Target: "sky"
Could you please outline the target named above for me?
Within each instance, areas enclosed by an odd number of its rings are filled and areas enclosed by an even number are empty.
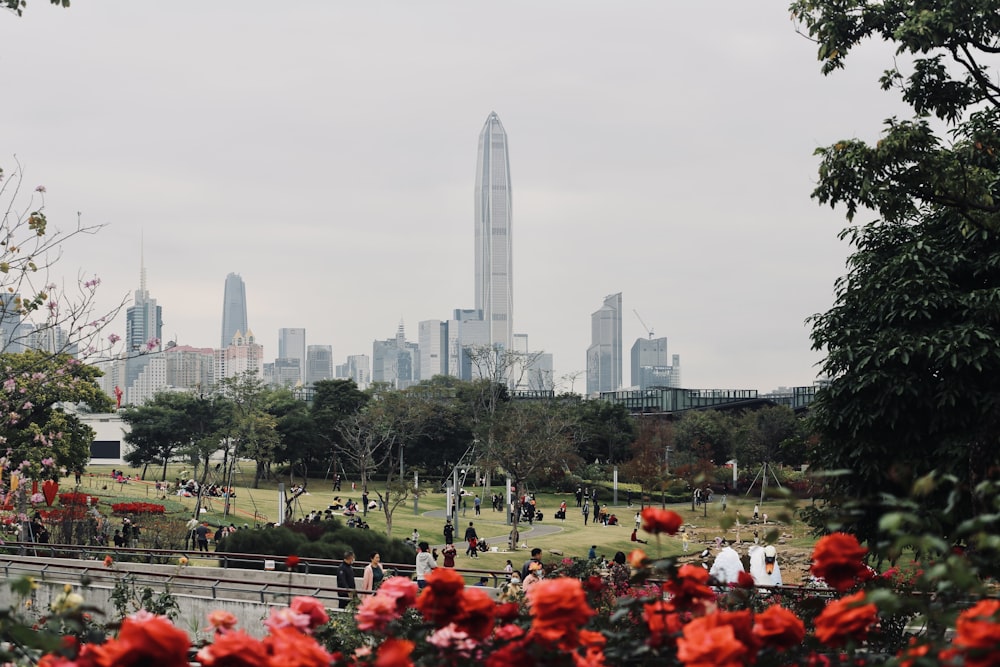
[[[56,269],[66,282],[80,275],[100,277],[99,305],[109,307],[138,289],[142,252],[149,291],[163,309],[164,339],[198,347],[219,347],[224,277],[238,272],[246,283],[249,325],[272,360],[280,327],[305,327],[307,344],[332,345],[336,364],[351,354],[372,354],[372,341],[393,337],[401,320],[413,342],[421,320],[448,319],[453,309],[474,307],[474,190],[478,134],[491,110],[497,112],[508,134],[513,201],[514,332],[528,334],[531,349],[553,353],[558,388],[583,392],[591,316],[608,294],[623,292],[623,383],[630,383],[628,349],[651,328],[681,359],[683,387],[769,390],[813,383],[823,354],[811,349],[807,317],[829,309],[851,248],[837,237],[846,218],[810,198],[819,164],[813,149],[847,138],[875,139],[885,117],[906,113],[876,79],[891,63],[891,47],[873,43],[852,54],[846,70],[824,78],[814,45],[796,31],[785,2],[730,0],[690,3],[508,0],[502,3],[426,1],[264,3],[260,0],[75,2],[69,10],[30,0],[22,17],[0,12],[0,167],[23,166],[22,206],[36,185],[44,185],[49,226],[69,231],[77,223],[106,225],[99,234],[67,241]],[[107,331],[124,331],[124,311]]]

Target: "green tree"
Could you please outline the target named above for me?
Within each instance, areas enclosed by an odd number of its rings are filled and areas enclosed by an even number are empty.
[[[945,0],[935,3],[855,0],[799,0],[791,4],[792,15],[816,44],[824,75],[845,67],[849,54],[865,40],[882,40],[895,45],[895,55],[880,81],[883,89],[897,91],[914,112],[909,120],[887,119],[882,135],[873,145],[859,139],[844,139],[816,152],[822,157],[814,196],[822,203],[846,205],[848,219],[852,219],[859,208],[873,210],[887,223],[906,223],[931,211],[966,229],[1000,230],[1000,181],[997,177],[1000,154],[1000,86],[995,57],[1000,49],[1000,5],[994,0]],[[932,123],[933,116],[944,123]]]
[[[255,461],[255,473],[252,488],[259,488],[260,480],[268,475],[275,456],[275,452],[280,442],[280,437],[276,429],[278,420],[272,415],[266,412],[267,392],[263,382],[253,370],[233,377],[222,380],[219,389],[220,393],[231,401],[233,406],[232,420],[227,434],[232,443],[232,451],[229,455],[227,479],[230,487],[236,460],[240,458]],[[228,515],[229,505],[227,497],[226,510]]]
[[[831,505],[813,510],[808,517],[818,530],[841,529],[852,531],[879,555],[890,554],[889,527],[881,519],[897,510],[928,528],[938,540],[958,540],[962,523],[992,512],[976,489],[981,482],[997,478],[1000,372],[1000,243],[1000,189],[1000,92],[995,54],[1000,52],[1000,5],[994,0],[945,0],[933,3],[802,0],[792,3],[792,14],[818,46],[824,74],[845,67],[849,54],[865,40],[884,40],[897,51],[880,83],[885,90],[896,90],[914,112],[909,120],[889,119],[875,144],[851,138],[820,149],[819,179],[813,195],[821,203],[845,206],[849,221],[863,208],[874,212],[878,219],[842,232],[854,247],[846,276],[836,283],[836,300],[830,311],[812,318],[814,347],[827,353],[822,370],[832,379],[812,407],[812,421],[819,439],[811,452],[812,463],[826,471]]]
[[[54,355],[39,350],[12,354],[0,354],[0,371],[6,379],[0,391],[0,405],[4,418],[0,432],[7,450],[4,462],[30,479],[59,479],[61,469],[81,469],[90,461],[90,445],[94,437],[93,430],[82,424],[69,409],[103,411],[111,410],[111,401],[95,382],[101,372],[67,355]]]
[[[344,420],[357,413],[359,409],[369,401],[372,396],[360,390],[352,379],[346,380],[325,380],[314,383],[314,395],[310,413],[315,425],[315,435],[325,443],[331,464],[336,455],[336,451],[345,444],[342,438],[340,428]],[[343,470],[342,463],[338,469]]]
[[[796,452],[794,445],[802,440],[801,422],[792,409],[785,406],[770,406],[755,410],[749,410],[736,417],[734,425],[735,432],[733,453],[740,465],[747,469],[765,463],[781,464],[794,462],[788,457]]]
[[[728,414],[717,410],[691,410],[683,413],[675,423],[674,427],[676,458],[678,464],[693,465],[701,461],[716,465],[722,465],[732,457],[734,434],[732,420]]]
[[[628,458],[629,446],[635,438],[637,430],[635,420],[624,405],[601,401],[574,401],[568,404],[574,406],[578,416],[579,431],[576,438],[577,444],[577,454],[584,462],[591,463],[597,460],[607,463],[619,463]]]

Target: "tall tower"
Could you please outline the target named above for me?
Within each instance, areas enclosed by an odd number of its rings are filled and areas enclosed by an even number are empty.
[[[622,293],[617,293],[605,297],[602,307],[592,314],[592,343],[587,352],[587,395],[605,391],[617,391],[622,385]]]
[[[155,299],[151,298],[146,287],[146,276],[143,253],[140,252],[140,288],[134,292],[134,304],[126,309],[126,353],[131,356],[139,353],[156,352],[161,351],[162,325],[162,310]]]
[[[513,329],[512,315],[513,305],[512,282],[512,206],[507,135],[496,113],[491,112],[479,136],[475,198],[475,309],[482,311],[482,318],[488,323],[490,345],[501,345],[506,350],[512,349]]]
[[[298,373],[293,384],[300,381],[304,383],[307,357],[306,332],[305,328],[279,328],[278,359],[283,360],[297,360]]]
[[[225,284],[221,339],[220,348],[223,349],[227,347],[233,342],[233,338],[236,333],[246,333],[248,329],[247,318],[245,285],[241,277],[235,273],[231,273],[226,276]]]

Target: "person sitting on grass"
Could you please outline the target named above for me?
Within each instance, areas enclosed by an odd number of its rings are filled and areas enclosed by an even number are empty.
[[[634,529],[631,534],[631,541],[639,543],[645,544],[649,543],[647,542],[649,541],[638,538],[636,529]]]

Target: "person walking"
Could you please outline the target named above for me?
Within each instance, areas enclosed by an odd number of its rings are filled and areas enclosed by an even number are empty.
[[[351,599],[355,596],[356,584],[353,566],[355,555],[352,550],[345,551],[342,563],[338,566],[337,575],[337,587],[342,590],[339,593],[339,609],[345,609],[349,604]]]
[[[418,546],[418,551],[415,563],[415,570],[418,588],[423,589],[426,585],[426,575],[438,566],[430,553],[430,548],[428,542],[420,542]]]
[[[361,591],[375,591],[379,586],[384,578],[385,574],[380,559],[380,555],[377,551],[371,554],[369,563],[364,569]]]
[[[468,546],[466,553],[470,557],[478,558],[478,536],[473,524],[473,522],[469,522],[469,525],[465,532],[465,536],[464,537]]]
[[[208,536],[210,532],[207,522],[204,522],[198,526],[195,532],[197,537],[198,550],[202,552],[208,552]]]
[[[480,495],[476,495],[474,499],[474,515],[479,516],[481,512],[481,500],[479,496]]]
[[[588,522],[590,510],[589,502],[585,500],[583,504],[582,510],[582,514],[584,519],[584,525],[587,526]]]
[[[452,524],[450,519],[447,519],[443,529],[445,544],[449,544],[453,543],[455,530]]]

